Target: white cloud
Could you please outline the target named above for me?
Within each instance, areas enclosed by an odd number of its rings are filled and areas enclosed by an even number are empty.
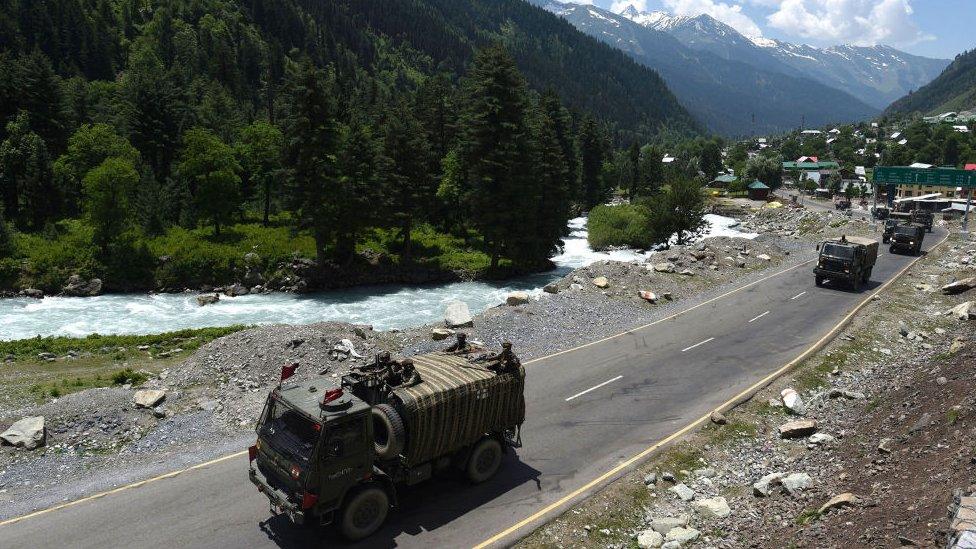
[[[934,38],[919,29],[913,18],[913,12],[909,0],[781,0],[776,2],[775,11],[767,17],[769,25],[789,34],[820,42],[840,42],[858,45],[873,45],[881,43],[908,45]],[[751,0],[757,3],[772,4],[772,0]]]
[[[706,14],[734,28],[741,33],[747,36],[762,36],[762,32],[759,26],[747,14],[743,13],[741,5],[712,0],[662,0],[666,7],[676,15],[692,16]]]

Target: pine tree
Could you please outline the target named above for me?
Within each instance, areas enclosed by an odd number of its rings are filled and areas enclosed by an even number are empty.
[[[524,215],[520,208],[525,174],[529,172],[526,154],[528,135],[526,124],[527,97],[524,80],[507,51],[499,44],[480,50],[464,81],[464,102],[460,124],[461,128],[460,145],[461,156],[470,189],[465,193],[475,226],[483,236],[491,261],[491,269],[497,269],[502,255],[511,245],[519,240]]]
[[[580,155],[580,181],[582,189],[582,200],[584,207],[588,209],[605,201],[609,196],[608,188],[602,177],[605,154],[596,120],[591,116],[587,115],[582,122],[578,139]]]
[[[563,156],[568,172],[571,196],[574,200],[580,197],[579,182],[578,154],[573,124],[573,118],[568,110],[563,106],[557,93],[554,89],[548,88],[541,98],[541,107],[551,122]]]
[[[284,143],[284,137],[279,129],[267,122],[256,122],[242,129],[240,138],[236,147],[238,157],[243,169],[243,175],[244,187],[242,193],[245,201],[251,198],[256,187],[261,186],[263,197],[263,226],[268,226],[271,209],[272,197],[279,173],[281,169],[281,160]]]
[[[284,165],[287,171],[288,197],[300,225],[310,227],[316,243],[316,253],[320,266],[327,260],[327,246],[331,243],[337,228],[333,222],[336,213],[334,200],[338,189],[338,175],[335,162],[339,139],[339,129],[333,101],[334,76],[317,69],[309,60],[305,59],[296,65],[289,66],[285,94],[285,107],[281,119],[282,131],[285,136]]]
[[[640,145],[637,141],[633,141],[627,152],[627,156],[629,172],[626,174],[628,179],[629,185],[627,188],[628,192],[628,197],[632,200],[636,197],[641,195],[643,190],[642,185],[643,182],[640,175],[641,149]]]
[[[653,145],[648,145],[642,148],[641,157],[640,176],[641,182],[640,186],[643,194],[650,196],[657,194],[664,180],[664,173],[663,154],[659,148]]]
[[[348,128],[343,128],[337,161],[339,177],[338,182],[338,191],[335,196],[336,226],[336,258],[346,264],[354,258],[355,246],[365,228],[380,221],[376,206],[382,202],[381,192],[384,164],[382,145],[372,132],[371,128],[364,124],[357,124]]]
[[[44,140],[48,150],[58,152],[63,149],[65,138],[65,129],[62,122],[65,114],[60,79],[54,71],[49,58],[39,51],[35,51],[30,54],[21,57],[18,62],[19,74],[18,82],[19,90],[19,104],[21,109],[28,113],[31,128]]]
[[[0,204],[0,258],[8,257],[13,254],[13,250],[14,246],[10,228],[8,227],[2,204]]]
[[[221,140],[218,136],[203,128],[195,128],[186,132],[178,170],[180,177],[185,180],[192,196],[197,213],[213,223],[215,235],[219,235],[221,224],[229,224],[240,202],[240,168],[232,148]]]
[[[560,245],[560,239],[567,234],[567,222],[570,216],[573,186],[572,180],[554,124],[545,112],[536,112],[531,124],[532,150],[532,173],[526,187],[530,195],[523,198],[532,209],[524,220],[529,226],[522,232],[526,241],[521,249],[512,250],[513,259],[525,265],[535,267],[545,262]]]
[[[432,155],[425,131],[406,104],[402,102],[389,112],[384,122],[384,149],[389,165],[386,177],[387,182],[384,193],[387,197],[390,217],[401,233],[403,259],[410,260],[412,253],[412,244],[411,235],[413,227],[426,220],[425,216],[433,203],[437,189],[437,180],[430,171],[432,163]]]
[[[46,144],[40,136],[31,129],[28,113],[22,110],[18,117],[7,125],[7,137],[0,146],[0,190],[3,196],[3,205],[18,226],[25,229],[39,230],[44,227],[45,223],[55,218],[58,212],[59,197],[53,182],[52,165]]]
[[[716,140],[710,139],[703,144],[701,152],[699,156],[699,165],[707,180],[710,181],[714,179],[722,168],[721,148],[719,144]]]

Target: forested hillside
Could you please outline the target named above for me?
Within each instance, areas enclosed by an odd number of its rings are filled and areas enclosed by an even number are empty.
[[[320,264],[350,264],[364,245],[403,262],[435,258],[433,268],[539,268],[558,243],[573,204],[587,205],[604,197],[610,184],[604,164],[615,142],[645,141],[655,134],[685,135],[698,129],[655,73],[574,30],[570,25],[519,0],[195,0],[0,0],[0,191],[6,223],[0,222],[0,287],[37,285],[56,290],[70,273],[105,276],[111,290],[227,281],[240,266],[240,248],[261,250],[265,273],[293,252],[315,257]]]
[[[976,50],[971,50],[957,56],[941,75],[927,85],[909,94],[895,102],[888,108],[887,113],[903,113],[920,112],[924,114],[938,114],[943,112],[969,110],[976,108]]]

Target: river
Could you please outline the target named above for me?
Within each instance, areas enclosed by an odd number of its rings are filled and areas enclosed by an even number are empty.
[[[557,267],[552,271],[525,276],[501,282],[460,282],[426,285],[391,285],[369,286],[299,295],[280,293],[241,296],[233,298],[224,297],[216,304],[200,307],[196,301],[196,294],[117,294],[83,298],[67,297],[46,297],[41,300],[22,298],[0,299],[0,341],[54,335],[81,337],[91,334],[146,334],[201,327],[278,323],[303,324],[332,320],[369,324],[380,330],[411,327],[439,321],[448,302],[458,300],[465,301],[474,314],[503,302],[509,291],[524,290],[538,296],[544,285],[563,276],[572,270],[602,260],[643,261],[652,254],[629,250],[594,252],[587,242],[586,217],[569,220],[570,235],[564,238],[562,252],[552,258]],[[736,231],[734,219],[709,214],[706,218],[708,226],[702,237],[723,236],[755,237]]]

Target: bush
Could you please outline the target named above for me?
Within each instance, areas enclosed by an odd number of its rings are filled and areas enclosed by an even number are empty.
[[[625,204],[613,206],[603,205],[594,207],[589,213],[588,228],[588,239],[592,248],[599,250],[615,246],[623,246],[646,249],[655,244],[653,235],[649,229],[650,213],[646,206]]]

